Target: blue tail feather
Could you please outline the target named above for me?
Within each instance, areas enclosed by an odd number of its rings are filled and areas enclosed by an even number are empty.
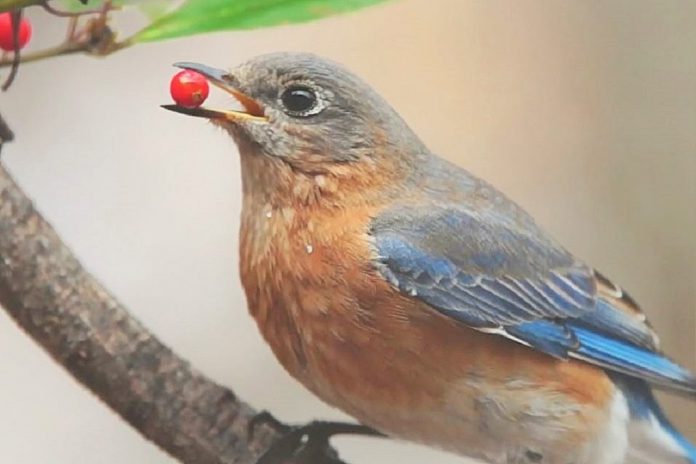
[[[664,413],[654,396],[649,386],[646,382],[637,379],[633,379],[620,374],[609,374],[614,382],[624,394],[628,404],[631,420],[642,421],[649,421],[652,417],[656,420],[662,430],[673,439],[682,452],[681,454],[688,459],[690,464],[696,464],[696,447],[673,426]]]
[[[696,464],[696,447],[689,441],[679,432],[664,418],[664,422],[660,421],[665,429],[675,440],[682,448],[687,458],[690,462],[690,464]]]
[[[696,396],[696,378],[686,369],[662,354],[587,329],[570,324],[581,346],[574,352],[578,355],[614,371],[624,373],[633,377],[645,379],[656,386]]]
[[[696,447],[674,427],[668,419],[651,393],[650,394],[650,398],[652,405],[651,410],[664,430],[674,439],[683,450],[685,455],[689,460],[691,464],[696,464]]]
[[[537,320],[531,322],[505,327],[507,333],[536,349],[559,358],[576,357],[614,372],[618,372],[640,379],[646,380],[655,386],[696,397],[696,378],[687,370],[661,353],[652,350],[601,332],[595,328],[589,327],[582,321],[565,321]]]

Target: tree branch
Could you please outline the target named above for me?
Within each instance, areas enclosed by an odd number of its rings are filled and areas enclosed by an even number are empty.
[[[254,463],[260,454],[279,438],[282,427],[268,424],[258,425],[251,440],[246,430],[256,412],[233,393],[202,375],[160,342],[144,327],[98,282],[85,270],[47,222],[38,213],[4,168],[0,164],[0,303],[25,331],[76,378],[142,434],[180,461],[193,464]],[[333,451],[323,462],[340,462]]]

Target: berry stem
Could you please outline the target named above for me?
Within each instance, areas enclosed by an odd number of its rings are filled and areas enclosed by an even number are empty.
[[[15,79],[19,66],[21,58],[20,54],[19,35],[20,22],[21,22],[23,10],[19,9],[20,10],[14,10],[10,13],[11,17],[13,49],[13,54],[10,72],[7,77],[1,88],[2,91],[7,91]]]
[[[114,11],[120,9],[120,7],[114,6],[110,2],[105,2],[104,6],[98,8],[92,9],[88,9],[74,12],[58,10],[51,5],[48,0],[44,0],[41,5],[45,10],[51,14],[56,16],[63,17],[75,18],[87,15],[96,14],[105,14],[109,11]]]
[[[66,36],[66,41],[67,43],[75,41],[77,27],[78,25],[78,18],[76,17],[71,17],[69,20]]]

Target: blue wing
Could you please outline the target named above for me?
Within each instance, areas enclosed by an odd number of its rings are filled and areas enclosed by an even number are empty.
[[[478,330],[501,334],[550,355],[563,359],[572,357],[670,389],[696,394],[696,379],[686,370],[659,353],[655,334],[633,301],[609,281],[580,262],[550,239],[525,215],[518,210],[513,215],[495,208],[480,208],[474,212],[458,206],[431,206],[425,209],[403,206],[387,211],[373,220],[371,231],[378,257],[376,265],[384,277],[402,292],[422,300],[440,312]]]

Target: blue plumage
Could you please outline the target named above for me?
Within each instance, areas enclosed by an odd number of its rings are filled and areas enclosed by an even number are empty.
[[[688,392],[693,392],[696,380],[689,371],[674,362],[662,354],[639,347],[628,342],[600,334],[584,327],[576,326],[573,322],[569,323],[579,342],[579,346],[573,353],[577,356],[607,368],[613,371],[621,372],[632,377],[643,379],[658,385]]]
[[[569,351],[578,349],[579,345],[578,339],[574,332],[564,325],[553,321],[545,320],[539,320],[505,328],[506,332],[513,337],[538,350],[562,359],[568,358]]]
[[[681,451],[679,454],[685,455],[691,464],[696,464],[696,447],[691,443],[673,426],[664,413],[655,398],[647,383],[641,380],[625,376],[621,374],[611,374],[613,381],[622,392],[627,401],[631,421],[650,424],[650,426],[659,428],[674,441]]]
[[[580,262],[544,235],[533,223],[524,219],[513,221],[495,208],[483,209],[474,213],[461,207],[436,205],[415,218],[412,210],[396,208],[375,219],[372,228],[380,269],[385,278],[405,293],[421,299],[439,311],[473,328],[500,333],[556,358],[578,358],[611,371],[625,374],[667,389],[696,395],[696,379],[689,372],[660,353],[656,345],[656,337],[644,320],[620,308],[619,304],[629,304],[618,295],[614,298],[597,293],[597,285],[609,285],[608,281]]]

